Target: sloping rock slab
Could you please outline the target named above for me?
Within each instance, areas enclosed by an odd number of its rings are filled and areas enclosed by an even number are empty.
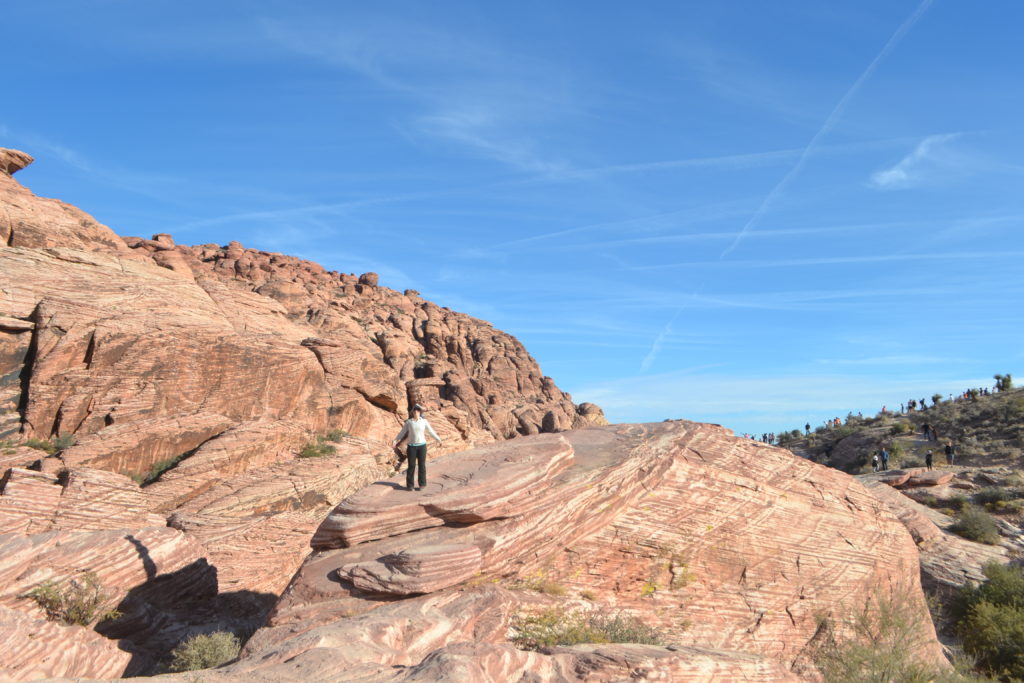
[[[0,606],[0,681],[26,681],[68,676],[87,678],[116,678],[123,674],[133,656],[129,653],[118,649],[116,642],[106,639],[95,632],[80,626],[64,626]]]
[[[892,487],[898,487],[903,485],[915,474],[924,470],[915,469],[913,470],[893,470],[889,471],[884,475],[879,476],[878,480]]]
[[[423,546],[384,556],[375,561],[343,566],[338,572],[349,576],[356,587],[366,591],[405,595],[432,592],[472,577],[478,572],[481,565],[482,555],[480,548],[473,545],[440,545],[436,546]]]
[[[430,462],[428,486],[420,493],[406,492],[398,477],[380,485],[370,486],[341,502],[326,519],[312,539],[313,548],[349,547],[363,542],[451,523],[473,523],[522,513],[536,492],[573,462],[573,448],[560,435],[545,435],[540,438],[493,444]]]
[[[899,492],[879,482],[866,481],[865,486],[895,514],[907,529],[918,546],[922,581],[929,589],[938,590],[950,595],[968,582],[981,583],[986,580],[981,568],[988,562],[1004,563],[1008,561],[1006,548],[973,542],[943,530],[955,522],[952,518],[919,503]]]
[[[915,473],[901,486],[907,488],[927,486],[931,487],[944,485],[950,483],[953,479],[955,475],[951,472],[947,472],[933,470]]]

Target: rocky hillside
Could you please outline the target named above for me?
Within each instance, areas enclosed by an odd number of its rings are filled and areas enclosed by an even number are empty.
[[[164,459],[180,457],[228,432],[258,421],[281,420],[318,432],[340,429],[357,436],[386,442],[397,430],[413,400],[428,406],[436,428],[456,447],[545,431],[551,432],[603,421],[599,407],[577,406],[541,370],[518,341],[485,322],[430,303],[411,290],[401,293],[379,286],[376,274],[349,275],[328,271],[312,262],[231,245],[176,246],[169,235],[123,239],[72,206],[34,196],[6,174],[0,174],[2,269],[0,308],[0,395],[5,411],[4,433],[46,439],[74,434],[80,445],[66,453],[72,461],[138,474]],[[10,172],[31,161],[26,155],[4,149],[2,166]]]
[[[1,606],[0,636],[19,633],[45,615],[23,592],[50,580],[65,588],[87,574],[100,576],[108,608],[128,599],[120,626],[138,635],[128,670],[121,659],[118,672],[144,670],[186,634],[218,624],[244,630],[256,628],[305,556],[312,533],[337,500],[394,469],[389,445],[413,401],[422,403],[445,444],[433,456],[513,437],[605,423],[600,407],[576,404],[547,377],[515,338],[480,320],[434,305],[412,291],[400,293],[379,285],[375,274],[345,275],[296,258],[230,246],[177,247],[168,235],[123,239],[78,208],[36,196],[10,176],[33,161],[26,153],[0,149],[0,546],[0,574],[6,578]],[[52,663],[47,675],[73,670],[107,642],[89,630],[95,643]],[[178,596],[149,586],[155,581],[180,588]]]
[[[995,467],[1024,468],[1024,389],[1011,389],[984,395],[978,392],[969,396],[942,400],[911,412],[895,413],[889,411],[868,417],[851,414],[838,427],[819,427],[807,436],[798,430],[783,435],[783,445],[805,456],[851,473],[869,471],[872,454],[883,446],[896,455],[892,466],[923,466],[925,453],[929,448],[940,454],[948,442],[956,448],[955,464],[967,467]],[[930,438],[924,438],[924,425],[929,425]],[[935,459],[944,462],[944,454]]]

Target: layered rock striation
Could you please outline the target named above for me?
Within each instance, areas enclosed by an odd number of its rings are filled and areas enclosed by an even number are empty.
[[[900,596],[921,617],[922,659],[938,662],[941,657],[920,587],[918,551],[910,534],[888,507],[853,478],[764,445],[738,439],[718,426],[674,422],[596,428],[529,437],[447,456],[432,463],[428,486],[422,491],[405,491],[398,478],[376,482],[337,505],[312,538],[314,549],[276,605],[267,626],[253,635],[240,661],[222,671],[227,679],[311,676],[324,680],[457,680],[463,674],[479,679],[611,680],[642,669],[650,677],[691,677],[695,680],[783,680],[815,677],[812,656],[825,618],[839,624],[881,596]],[[509,639],[517,617],[553,608],[559,615],[591,611],[634,617],[659,630],[670,647],[616,645],[557,648],[539,653],[519,651]]]

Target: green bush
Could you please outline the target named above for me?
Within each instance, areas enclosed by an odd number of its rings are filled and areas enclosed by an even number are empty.
[[[167,458],[156,462],[152,464],[147,474],[141,477],[141,481],[137,480],[140,485],[147,485],[157,480],[162,474],[171,469],[179,463],[183,456],[180,455]]]
[[[20,444],[23,446],[43,451],[51,455],[55,453],[57,449],[54,446],[50,441],[36,438],[31,438]]]
[[[994,503],[985,505],[986,509],[997,514],[1008,515],[1016,514],[1024,510],[1024,500],[1011,500],[1007,501],[998,501]]]
[[[877,594],[861,609],[855,608],[837,618],[819,618],[819,637],[812,657],[826,683],[878,683],[889,682],[936,683],[976,681],[977,677],[957,671],[938,669],[919,661],[918,652],[927,645],[930,630],[929,619],[910,589],[888,595]]]
[[[956,523],[949,527],[949,530],[967,539],[993,545],[1000,543],[1000,535],[995,519],[984,510],[976,507],[967,506],[960,514]]]
[[[241,644],[238,638],[233,633],[222,631],[212,633],[197,635],[178,645],[171,653],[172,661],[169,668],[171,672],[181,672],[212,668],[223,665],[237,659],[241,648]]]
[[[340,442],[344,438],[349,436],[349,433],[345,430],[340,429],[336,429],[328,432],[325,436],[325,440],[335,442]]]
[[[957,494],[946,500],[945,505],[957,511],[963,511],[969,504],[967,498],[961,494]]]
[[[962,637],[965,651],[976,658],[979,669],[1003,680],[1024,680],[1024,568],[989,562],[983,569],[987,582],[980,586],[970,585],[963,589],[955,607],[958,618],[957,629]]]
[[[74,624],[87,626],[99,617],[99,621],[116,619],[122,615],[114,609],[99,616],[99,606],[109,598],[103,592],[97,576],[92,572],[87,572],[77,579],[73,579],[64,587],[53,581],[45,581],[24,595],[34,600],[47,614],[48,619],[62,622],[69,625]]]
[[[74,446],[77,441],[76,437],[71,434],[65,434],[56,437],[52,441],[52,445],[56,451],[61,451]]]
[[[666,643],[664,634],[657,629],[646,625],[637,619],[620,615],[588,614],[580,612],[567,612],[556,607],[540,613],[513,618],[512,626],[515,633],[512,640],[517,647],[528,650],[540,650],[545,648],[586,643],[636,643],[662,645]]]
[[[889,430],[891,435],[899,435],[911,433],[913,429],[909,422],[901,420],[892,425]]]
[[[332,445],[326,442],[325,437],[319,437],[314,441],[306,443],[300,452],[299,457],[305,458],[322,457],[332,455],[336,452],[336,448]]]
[[[984,505],[987,505],[1011,500],[1017,497],[1015,492],[1009,489],[1000,487],[987,487],[977,491],[974,495],[975,501]]]

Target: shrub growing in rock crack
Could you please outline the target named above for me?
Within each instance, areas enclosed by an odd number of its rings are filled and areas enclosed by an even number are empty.
[[[599,613],[569,612],[556,608],[533,614],[516,616],[511,624],[515,634],[511,640],[519,649],[538,650],[551,647],[587,643],[635,643],[661,645],[667,644],[665,634],[633,617]]]
[[[33,599],[46,611],[48,619],[62,622],[69,625],[74,624],[85,626],[89,625],[99,616],[100,621],[117,619],[122,615],[116,610],[111,610],[99,615],[99,607],[107,598],[95,573],[87,572],[80,577],[73,579],[64,587],[53,581],[44,581],[23,596]]]
[[[241,643],[235,634],[224,631],[218,631],[213,633],[196,635],[179,644],[172,652],[172,661],[169,668],[171,672],[181,672],[212,668],[226,664],[238,658],[241,647]]]
[[[995,520],[991,515],[981,508],[967,506],[962,510],[956,523],[949,527],[949,530],[967,539],[993,545],[1000,543],[999,530]]]

